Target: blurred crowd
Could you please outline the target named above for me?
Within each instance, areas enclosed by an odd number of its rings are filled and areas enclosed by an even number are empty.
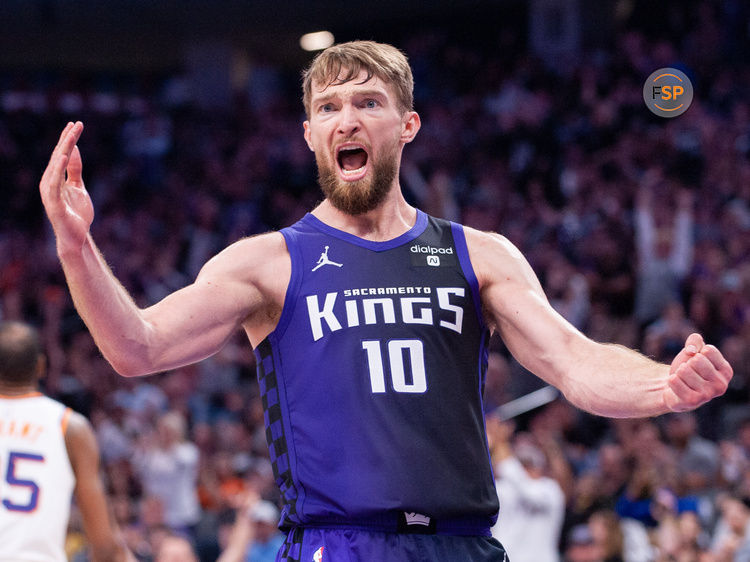
[[[499,519],[548,516],[551,549],[570,562],[671,560],[700,562],[750,560],[750,99],[747,29],[726,14],[742,2],[695,2],[693,17],[675,21],[662,36],[634,23],[617,28],[607,45],[584,49],[562,64],[551,65],[528,48],[520,29],[503,28],[492,41],[453,37],[440,28],[420,30],[400,39],[415,72],[415,104],[424,124],[417,140],[405,149],[401,180],[408,199],[429,213],[506,235],[528,257],[556,310],[592,338],[637,348],[655,359],[669,362],[690,332],[697,331],[722,350],[736,372],[727,394],[695,412],[646,420],[605,420],[573,410],[562,400],[510,422],[487,420],[501,497],[509,497]],[[191,99],[189,81],[178,72],[158,77],[0,73],[0,318],[29,320],[42,330],[50,364],[44,390],[88,416],[96,428],[113,511],[132,549],[142,561],[157,560],[159,550],[185,539],[197,560],[272,560],[279,502],[266,449],[262,406],[255,377],[253,352],[241,334],[218,355],[197,364],[145,378],[120,378],[99,354],[71,304],[38,195],[37,184],[60,130],[68,120],[83,120],[84,179],[97,211],[92,234],[117,276],[139,304],[146,306],[191,281],[208,258],[238,238],[292,224],[319,200],[314,161],[302,138],[299,70],[259,64],[228,106],[203,109]],[[652,115],[642,101],[643,80],[655,69],[668,66],[683,69],[693,81],[696,96],[688,112],[670,121]],[[509,356],[498,338],[494,338],[486,386],[487,412],[541,385]],[[522,497],[538,478],[559,491],[553,504]],[[523,552],[533,542],[504,537],[514,562],[546,560]],[[86,560],[85,548],[74,516],[70,535],[71,559]]]

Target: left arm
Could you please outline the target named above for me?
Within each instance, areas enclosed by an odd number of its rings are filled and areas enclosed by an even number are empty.
[[[91,559],[96,562],[135,562],[135,558],[125,545],[118,527],[110,515],[105,490],[99,474],[100,458],[95,435],[88,421],[81,414],[73,412],[70,417],[65,437],[65,441],[70,461],[76,480],[74,494],[81,513],[85,534],[91,546]]]
[[[732,376],[732,369],[716,347],[705,344],[699,334],[688,336],[685,346],[670,365],[658,363],[633,350],[618,345],[597,343],[582,334],[551,307],[533,270],[517,248],[502,236],[465,228],[470,257],[478,279],[485,317],[491,329],[498,332],[511,353],[527,369],[561,390],[568,400],[577,407],[599,415],[611,417],[644,417],[693,409],[724,392]]]

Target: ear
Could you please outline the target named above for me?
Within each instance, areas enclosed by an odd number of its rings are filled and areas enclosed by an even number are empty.
[[[305,120],[303,123],[304,133],[304,138],[309,148],[313,152],[315,152],[314,146],[313,146],[311,138],[311,134],[309,121]]]
[[[401,142],[406,143],[410,143],[416,136],[421,126],[421,120],[417,112],[413,111],[405,112],[402,124],[402,132],[400,138]]]

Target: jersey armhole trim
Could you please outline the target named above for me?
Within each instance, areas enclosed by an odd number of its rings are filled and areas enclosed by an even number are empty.
[[[478,320],[483,331],[487,329],[483,316],[480,296],[479,291],[479,283],[471,262],[463,228],[460,224],[451,221],[450,223],[453,237],[460,266],[470,287]]]
[[[65,436],[67,432],[69,421],[72,414],[72,408],[66,407],[61,418],[60,425],[61,423],[61,428],[63,436]]]
[[[281,314],[276,328],[269,334],[268,338],[281,338],[285,332],[291,320],[297,300],[299,290],[302,280],[302,255],[297,241],[298,233],[292,228],[285,228],[280,231],[284,237],[290,257],[291,267],[291,271],[289,283],[285,296]]]

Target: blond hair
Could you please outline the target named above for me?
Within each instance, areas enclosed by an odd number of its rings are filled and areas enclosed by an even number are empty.
[[[303,101],[306,112],[309,118],[313,83],[324,89],[333,84],[343,84],[356,79],[362,70],[366,71],[367,76],[363,83],[375,76],[394,88],[399,109],[402,113],[413,109],[413,75],[407,59],[404,53],[391,45],[369,41],[353,41],[332,46],[319,53],[303,73]]]

